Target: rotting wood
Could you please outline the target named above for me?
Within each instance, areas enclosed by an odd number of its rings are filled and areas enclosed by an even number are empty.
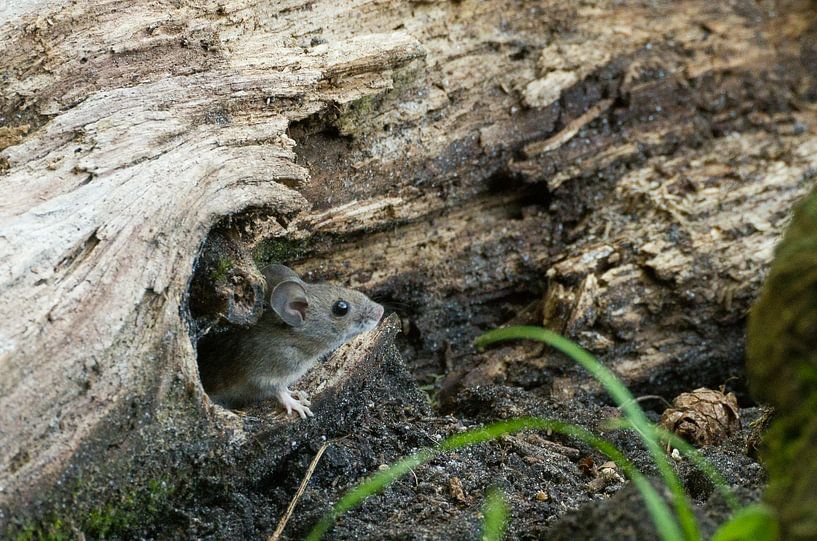
[[[756,291],[791,203],[805,191],[817,167],[817,122],[806,98],[814,74],[796,60],[816,24],[809,2],[791,2],[771,16],[756,5],[584,3],[446,2],[425,3],[324,1],[267,6],[236,0],[169,7],[158,3],[27,2],[0,13],[0,44],[7,76],[0,88],[0,112],[7,129],[0,155],[0,366],[0,507],[25,507],[72,467],[85,468],[78,451],[90,441],[115,449],[166,430],[192,431],[203,415],[219,431],[225,414],[210,410],[200,388],[184,304],[195,258],[211,228],[234,216],[248,248],[273,238],[316,242],[296,258],[300,270],[346,277],[351,284],[390,294],[414,289],[412,323],[422,334],[415,358],[421,375],[440,371],[439,356],[453,369],[469,371],[469,338],[486,326],[502,322],[501,313],[479,318],[479,309],[551,283],[575,294],[591,274],[596,282],[570,327],[636,386],[679,359],[716,366],[713,379],[738,362],[742,314]],[[147,415],[142,435],[133,433],[130,408]],[[512,357],[489,372],[513,379]],[[586,385],[580,375],[568,375],[570,393]],[[598,315],[583,319],[590,304]]]

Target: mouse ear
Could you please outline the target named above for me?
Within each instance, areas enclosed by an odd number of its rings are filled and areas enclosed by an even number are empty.
[[[286,280],[291,280],[303,284],[303,283],[299,276],[290,268],[279,264],[272,264],[274,265],[269,265],[262,270],[262,273],[267,283],[268,291],[272,291],[278,284]]]
[[[304,323],[308,306],[308,301],[304,287],[298,282],[291,280],[287,280],[280,283],[274,288],[270,298],[270,304],[272,308],[286,324],[295,327],[301,327]]]

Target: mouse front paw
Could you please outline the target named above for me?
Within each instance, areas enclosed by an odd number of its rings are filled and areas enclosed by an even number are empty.
[[[290,393],[288,389],[285,389],[278,393],[277,397],[282,406],[286,409],[288,417],[294,411],[298,413],[303,420],[308,416],[312,417],[314,415],[308,406],[311,402],[303,399],[299,400],[293,397]]]

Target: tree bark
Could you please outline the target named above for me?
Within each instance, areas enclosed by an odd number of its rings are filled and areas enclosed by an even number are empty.
[[[81,494],[98,494],[110,479],[127,484],[122,467],[163,469],[159,454],[179,453],[186,464],[231,445],[245,420],[210,405],[197,377],[196,339],[215,325],[251,322],[259,309],[256,264],[285,260],[310,278],[334,278],[404,305],[402,351],[419,380],[447,375],[443,396],[454,409],[461,390],[488,382],[543,386],[571,397],[594,388],[584,377],[523,346],[476,355],[469,341],[481,331],[527,313],[576,339],[598,355],[639,392],[660,383],[666,395],[703,379],[715,385],[741,369],[743,321],[792,205],[809,187],[817,170],[817,118],[814,56],[817,18],[811,2],[752,3],[493,2],[296,0],[269,4],[243,0],[187,2],[31,0],[1,9],[0,167],[0,502],[6,522],[14,514],[43,513]],[[347,360],[353,367],[368,351],[364,346]],[[238,288],[244,305],[227,305]],[[680,378],[673,375],[679,362],[689,367]],[[189,449],[190,440],[199,440],[207,451]]]

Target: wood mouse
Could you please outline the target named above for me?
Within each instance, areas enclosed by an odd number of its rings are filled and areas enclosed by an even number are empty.
[[[360,292],[331,284],[307,284],[293,271],[284,265],[270,265],[262,271],[266,280],[268,305],[257,324],[248,328],[242,328],[208,337],[207,344],[199,351],[199,367],[204,388],[212,400],[228,408],[234,408],[275,397],[290,415],[294,409],[302,418],[314,415],[309,408],[311,404],[303,393],[294,398],[288,388],[320,359],[360,333],[373,330],[385,312],[383,307]]]

